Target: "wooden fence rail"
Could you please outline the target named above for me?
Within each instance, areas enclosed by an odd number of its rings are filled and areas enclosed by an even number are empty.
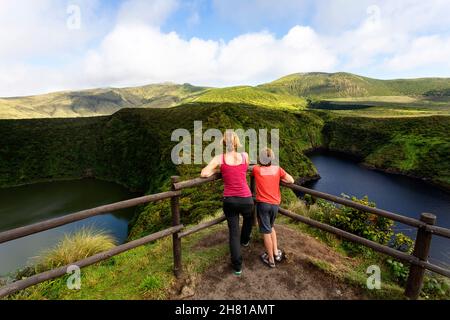
[[[0,233],[0,244],[6,242],[94,216],[161,200],[171,199],[172,227],[118,246],[112,249],[71,264],[80,267],[85,267],[145,244],[172,235],[174,265],[173,270],[175,275],[178,279],[182,274],[181,239],[187,236],[218,224],[226,220],[225,216],[197,225],[185,231],[181,221],[179,201],[183,189],[196,187],[222,178],[220,174],[216,174],[208,178],[197,178],[181,182],[177,176],[171,178],[172,186],[171,191],[140,197],[89,209]],[[358,236],[337,228],[294,213],[280,207],[280,213],[290,218],[316,228],[329,232],[353,242],[360,244],[410,264],[410,270],[405,292],[406,296],[412,299],[418,298],[423,282],[424,274],[426,269],[445,276],[450,277],[450,270],[441,267],[427,262],[432,235],[450,238],[450,230],[434,225],[436,218],[433,214],[423,213],[420,220],[404,216],[380,209],[367,206],[343,198],[306,188],[298,185],[281,183],[284,187],[309,195],[380,216],[414,227],[418,229],[414,250],[412,255],[405,253]],[[4,297],[39,283],[65,275],[68,269],[69,265],[41,273],[22,280],[17,281],[0,288],[0,298]],[[251,185],[254,194],[254,182],[252,178]]]
[[[175,196],[178,196],[182,193],[178,191],[168,191],[170,192],[165,192],[122,201],[89,209],[63,216],[26,226],[13,229],[0,233],[0,244],[9,241],[24,237],[33,234],[54,228],[98,215],[136,206],[142,204],[159,201],[164,199],[171,198]]]
[[[420,220],[404,216],[380,209],[360,204],[347,199],[328,194],[318,191],[306,188],[305,187],[293,184],[288,184],[282,183],[282,185],[295,191],[311,195],[311,196],[323,199],[349,207],[353,208],[380,216],[417,228],[424,228],[428,231],[432,233],[443,237],[450,238],[450,229],[439,227],[434,226]]]

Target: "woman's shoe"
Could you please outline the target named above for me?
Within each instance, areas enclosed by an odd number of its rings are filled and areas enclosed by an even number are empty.
[[[251,240],[250,238],[246,243],[242,243],[240,244],[244,247],[249,247],[250,243],[250,239]]]
[[[275,268],[276,267],[275,262],[274,260],[272,263],[269,259],[269,257],[267,253],[265,253],[261,255],[261,259],[263,262],[265,264],[271,268]]]

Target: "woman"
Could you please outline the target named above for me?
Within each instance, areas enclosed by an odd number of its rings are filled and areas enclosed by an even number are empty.
[[[253,221],[252,217],[253,207],[253,200],[251,192],[247,182],[246,176],[249,164],[248,153],[238,153],[237,150],[241,145],[238,137],[235,132],[227,131],[223,139],[223,143],[226,149],[225,154],[215,156],[207,166],[201,172],[201,177],[209,177],[220,170],[224,184],[223,205],[223,210],[228,222],[229,234],[229,241],[232,266],[234,270],[234,274],[239,276],[242,272],[242,259],[240,245],[248,246],[249,244]],[[240,213],[243,217],[242,231],[239,233],[239,221]]]

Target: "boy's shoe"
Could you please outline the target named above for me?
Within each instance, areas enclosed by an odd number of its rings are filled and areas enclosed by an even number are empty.
[[[249,247],[250,243],[250,239],[249,241],[245,243],[241,243],[242,246],[245,247]]]
[[[279,249],[278,248],[278,252],[274,257],[275,261],[280,262],[282,261],[283,257],[283,252]]]
[[[241,270],[234,270],[233,274],[234,272],[234,275],[239,276],[241,276],[242,272],[242,268]]]
[[[263,262],[265,264],[271,268],[275,268],[276,266],[274,260],[272,263],[269,259],[269,257],[267,253],[265,253],[261,255],[261,259]]]

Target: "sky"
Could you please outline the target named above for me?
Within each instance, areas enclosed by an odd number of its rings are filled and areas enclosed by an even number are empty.
[[[450,77],[450,0],[194,0],[0,0],[0,97],[31,95],[63,90],[77,90],[90,88],[135,86],[163,82],[188,83],[205,86],[255,85],[271,81],[288,74],[313,71],[330,72],[344,71],[381,79],[427,77]]]

